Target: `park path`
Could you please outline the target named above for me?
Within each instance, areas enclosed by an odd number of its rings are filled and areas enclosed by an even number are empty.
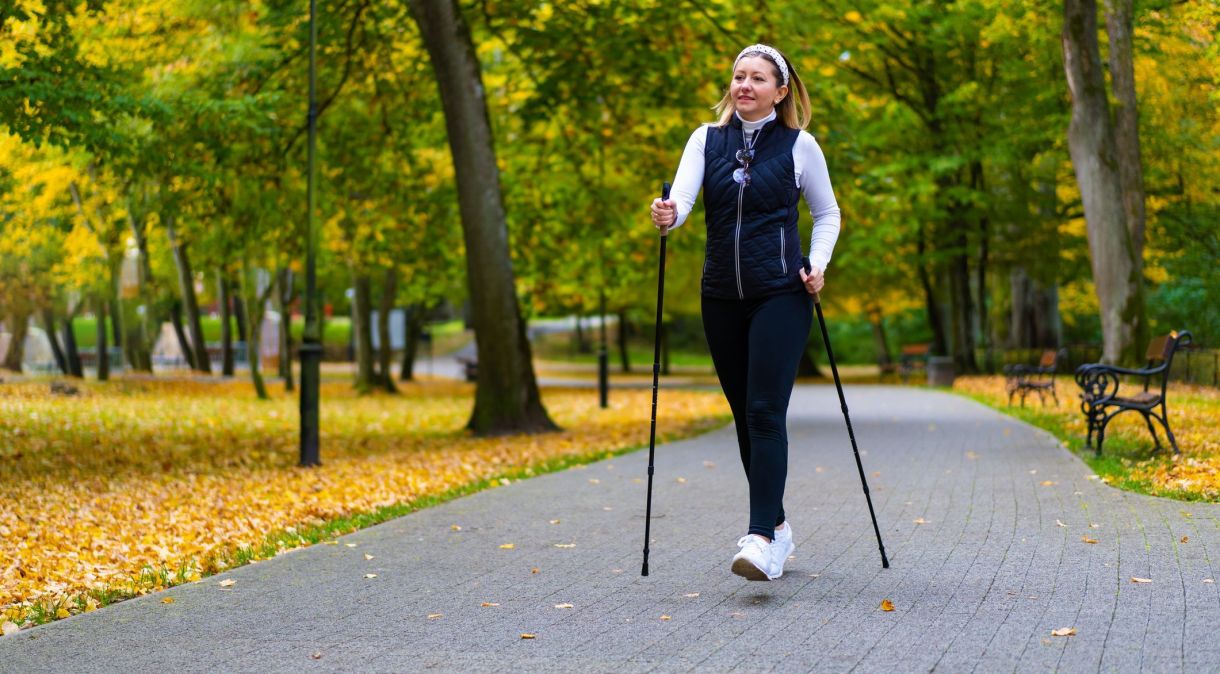
[[[786,503],[798,546],[782,580],[750,583],[728,573],[729,559],[746,524],[746,491],[731,428],[658,448],[650,577],[640,578],[646,451],[481,492],[344,537],[194,583],[0,638],[0,671],[72,671],[624,671],[791,672],[1218,671],[1220,600],[1212,554],[1220,554],[1220,505],[1183,503],[1121,492],[1090,478],[1090,470],[1046,433],[957,396],[927,390],[852,386],[847,393],[892,568],[883,570],[833,387],[801,385],[794,393],[790,418],[791,464]],[[1052,629],[1075,627],[1075,637],[1053,637]],[[883,598],[893,601],[893,612],[878,610]]]

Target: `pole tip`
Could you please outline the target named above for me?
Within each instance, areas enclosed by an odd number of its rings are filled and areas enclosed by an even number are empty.
[[[647,577],[649,574],[649,569],[647,561],[644,561],[643,564],[641,574],[642,576]]]

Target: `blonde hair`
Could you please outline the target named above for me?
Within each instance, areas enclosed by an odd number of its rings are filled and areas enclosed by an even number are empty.
[[[807,90],[799,76],[792,61],[781,51],[781,56],[787,64],[789,73],[789,92],[776,107],[776,116],[785,126],[795,129],[803,129],[809,124],[811,116],[811,104]],[[717,126],[724,126],[729,122],[735,111],[735,105],[727,89],[724,96],[713,108],[718,117]],[[745,52],[741,57],[761,57],[772,63],[773,76],[777,85],[783,81],[779,67],[769,55],[758,51]]]

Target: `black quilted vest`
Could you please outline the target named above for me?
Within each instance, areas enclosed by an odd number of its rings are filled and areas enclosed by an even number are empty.
[[[742,122],[734,115],[726,126],[707,126],[703,195],[706,215],[707,237],[702,283],[702,295],[725,299],[746,299],[795,291],[800,288],[801,249],[797,227],[799,198],[792,150],[800,132],[773,119],[756,132],[755,156],[750,165],[751,183],[744,188],[733,180],[733,171],[741,165],[734,156],[744,145]]]

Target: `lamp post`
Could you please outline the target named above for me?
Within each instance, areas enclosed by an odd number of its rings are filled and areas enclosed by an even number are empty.
[[[317,111],[316,90],[316,0],[310,0],[309,92],[308,109],[307,181],[305,322],[300,350],[301,365],[300,408],[300,465],[304,467],[320,465],[319,432],[320,366],[322,350],[316,271],[316,256],[318,234],[314,218],[316,198],[315,189],[316,176],[315,161]]]

